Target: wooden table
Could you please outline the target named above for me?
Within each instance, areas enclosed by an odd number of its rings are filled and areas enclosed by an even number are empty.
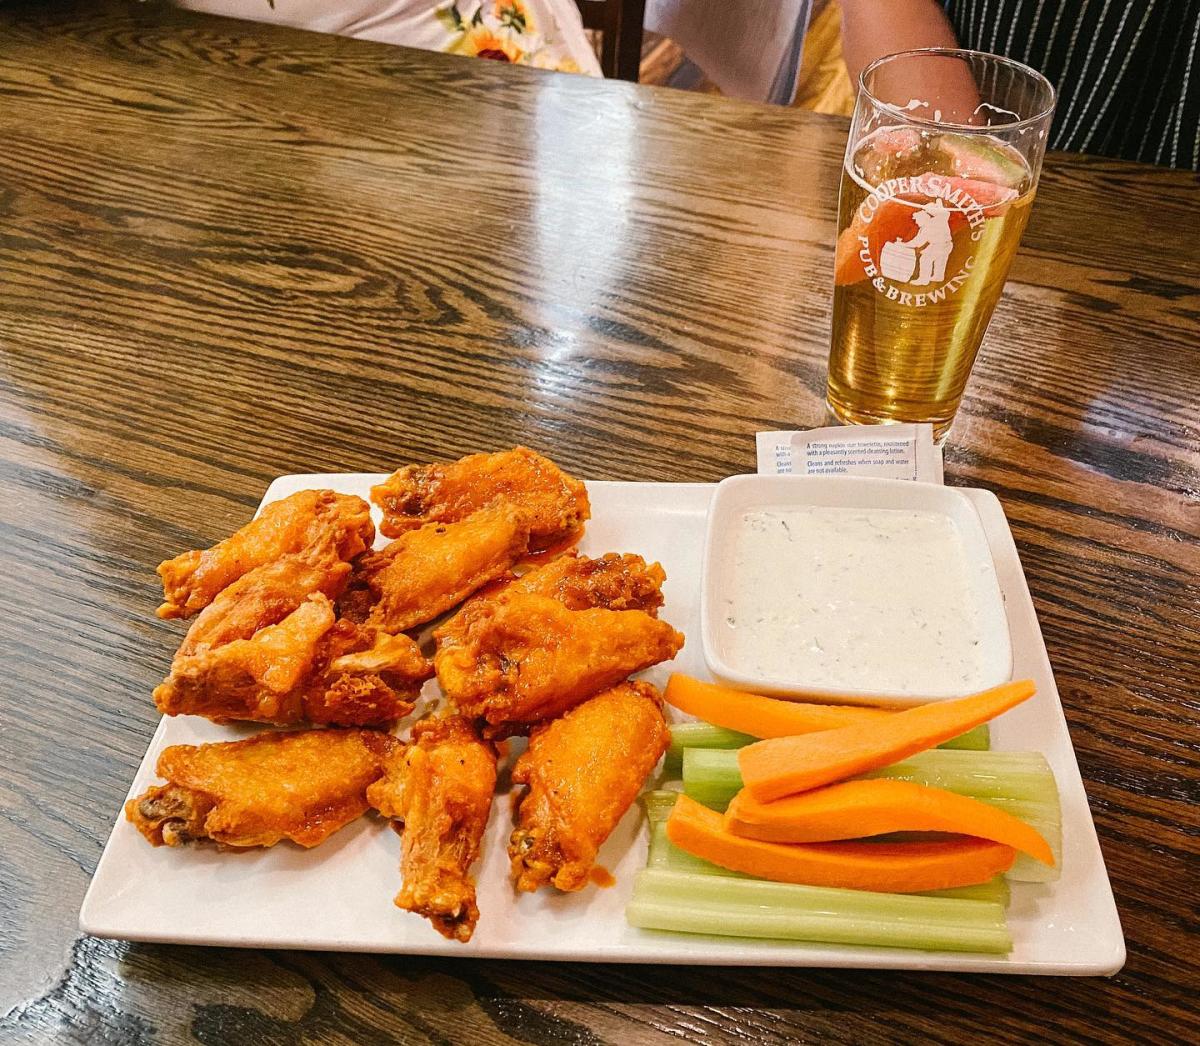
[[[273,475],[302,471],[373,470],[527,441],[589,478],[710,481],[752,468],[755,430],[821,424],[835,198],[846,124],[799,113],[185,15],[155,4],[59,3],[0,7],[0,831],[0,1039],[42,1042],[331,1042],[614,1043],[950,1040],[1182,1041],[1200,1036],[1196,906],[1200,662],[1197,605],[1200,375],[1196,176],[1106,161],[1051,157],[1024,244],[947,452],[949,482],[994,489],[1011,519],[1046,636],[1128,938],[1128,966],[1112,981],[843,972],[577,966],[157,947],[79,937],[75,913],[156,717],[148,694],[166,667],[178,630],[155,619],[157,561],[181,549],[206,546],[246,520]]]

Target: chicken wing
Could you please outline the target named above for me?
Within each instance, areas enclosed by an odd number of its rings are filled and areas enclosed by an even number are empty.
[[[208,838],[229,848],[268,847],[286,838],[306,847],[313,847],[368,810],[367,787],[382,775],[384,759],[400,742],[383,732],[359,730],[312,730],[295,732],[268,732],[243,741],[169,747],[161,753],[155,770],[167,781],[126,802],[125,815],[152,844],[176,846]]]
[[[520,593],[542,595],[555,599],[571,610],[602,608],[612,610],[642,610],[654,617],[664,601],[660,590],[667,576],[659,563],[648,564],[640,555],[608,553],[595,559],[573,552],[557,558],[517,579],[504,591],[513,594]]]
[[[243,720],[284,725],[307,723],[361,726],[387,723],[410,713],[422,682],[432,674],[431,667],[413,640],[336,618],[329,597],[317,591],[275,624],[259,628],[249,638],[235,638],[221,644],[182,650],[174,659],[169,677],[153,692],[156,705],[164,715],[195,714],[219,721]]]
[[[250,639],[259,629],[278,623],[304,603],[311,594],[320,593],[332,600],[340,596],[347,585],[351,572],[351,565],[337,558],[331,546],[327,544],[302,553],[289,554],[251,570],[218,593],[211,603],[201,611],[189,629],[178,651],[179,656],[192,654],[239,639]]]
[[[434,633],[442,641],[459,641],[464,628],[476,611],[464,612],[484,601],[524,594],[541,595],[558,601],[571,610],[601,608],[613,610],[640,609],[655,617],[663,601],[661,589],[666,574],[658,563],[647,565],[639,555],[609,553],[594,559],[571,551],[511,581],[502,587],[477,596]]]
[[[164,601],[156,613],[163,618],[190,617],[208,605],[221,590],[252,569],[290,553],[299,552],[329,539],[339,559],[349,560],[371,546],[375,535],[368,504],[360,498],[324,490],[306,490],[265,506],[257,518],[209,550],[187,552],[160,564],[158,570],[163,583]]]
[[[590,516],[588,497],[583,483],[563,472],[552,461],[523,446],[502,452],[470,455],[455,462],[405,466],[391,475],[385,482],[372,488],[371,500],[383,509],[384,517],[380,530],[392,538],[429,522],[455,522],[500,498],[513,502],[529,513],[531,520],[530,548],[537,551],[570,539]]]
[[[669,736],[657,690],[645,682],[626,682],[593,697],[553,721],[533,730],[526,750],[515,763],[512,782],[528,786],[519,806],[517,825],[510,839],[509,852],[514,880],[519,891],[533,891],[546,882],[564,891],[581,890],[587,883],[599,849],[639,793],[645,779],[668,746]]]
[[[406,533],[380,551],[364,554],[355,563],[351,589],[342,605],[344,613],[388,632],[400,632],[430,621],[463,601],[483,586],[507,574],[527,552],[529,541],[529,519],[523,511],[509,502],[499,502],[454,523],[431,523]]]
[[[463,611],[453,631],[440,639],[434,665],[443,691],[463,714],[486,719],[492,734],[520,732],[524,726],[554,716],[636,672],[675,656],[685,639],[669,625],[640,610],[615,611],[601,608],[573,611],[554,599],[539,595],[517,594],[479,602]]]
[[[419,722],[413,730],[413,743],[389,757],[385,776],[369,787],[367,801],[383,815],[403,822],[401,869],[402,886],[394,901],[397,906],[427,918],[442,936],[464,942],[470,939],[478,918],[474,880],[469,870],[478,858],[496,784],[496,749],[481,738],[467,719],[453,717]]]

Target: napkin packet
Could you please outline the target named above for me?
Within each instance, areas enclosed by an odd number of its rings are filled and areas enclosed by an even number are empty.
[[[799,431],[771,431],[756,433],[758,475],[826,476],[861,476],[943,484],[942,450],[933,442],[932,427],[928,424],[895,424],[872,426],[838,426]]]

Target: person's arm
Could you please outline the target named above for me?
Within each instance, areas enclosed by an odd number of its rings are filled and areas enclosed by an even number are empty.
[[[933,0],[841,0],[842,16],[843,54],[851,80],[856,86],[862,69],[881,56],[906,50],[931,47],[957,48],[959,44],[941,6]]]
[[[960,45],[940,5],[932,0],[842,0],[843,20],[843,52],[852,80],[856,85],[861,71],[878,58],[901,51],[937,47],[956,48]],[[885,67],[873,76],[872,91],[876,97],[904,108],[916,101],[924,104],[914,108],[914,115],[937,121],[971,124],[982,122],[978,112],[980,98],[974,77],[966,63],[944,58],[909,60],[901,65]]]

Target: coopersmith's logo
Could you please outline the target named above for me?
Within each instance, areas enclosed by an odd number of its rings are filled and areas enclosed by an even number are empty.
[[[954,247],[954,232],[967,228],[972,242],[982,238],[986,216],[984,208],[957,180],[933,173],[889,179],[875,187],[859,206],[857,216],[864,230],[857,237],[860,244],[859,257],[874,288],[900,305],[922,307],[942,301],[954,294],[971,277],[975,256],[969,255],[958,270],[947,280],[946,267]],[[886,235],[892,234],[896,225],[909,235],[895,237],[882,244],[878,258],[872,256],[871,224],[887,213]],[[901,288],[927,288],[918,291]]]

